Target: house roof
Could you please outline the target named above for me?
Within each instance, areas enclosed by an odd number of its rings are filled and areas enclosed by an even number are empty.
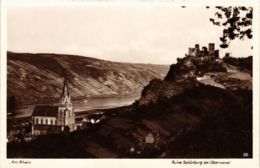
[[[58,115],[58,106],[49,106],[45,105],[47,106],[37,106],[35,107],[33,112],[32,115],[33,116],[49,117],[57,117]]]

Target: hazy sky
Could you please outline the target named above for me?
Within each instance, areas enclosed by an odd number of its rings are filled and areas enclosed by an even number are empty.
[[[89,7],[9,7],[8,12],[8,50],[16,52],[49,53],[61,53],[82,55],[115,61],[126,62],[140,62],[145,63],[168,64],[175,62],[177,57],[182,57],[187,53],[188,47],[193,47],[196,42],[203,46],[207,46],[209,42],[214,42],[218,47],[221,30],[209,22],[209,17],[214,16],[214,9],[207,9],[204,7],[190,7],[186,8],[176,7],[157,7],[153,6],[145,7]],[[250,51],[251,41],[236,42],[232,42],[228,52],[232,52],[232,56],[247,56],[251,54]],[[221,55],[225,52],[221,50]]]

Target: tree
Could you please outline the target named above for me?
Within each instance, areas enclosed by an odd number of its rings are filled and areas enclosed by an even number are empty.
[[[242,40],[246,38],[251,39],[252,39],[253,35],[252,34],[252,26],[253,12],[253,8],[251,7],[246,7],[242,6],[234,7],[230,6],[228,7],[216,6],[217,11],[215,13],[215,18],[210,18],[210,23],[211,21],[214,25],[224,27],[222,37],[220,37],[220,41],[223,43],[219,45],[222,48],[226,48],[228,47],[231,40],[234,40],[238,38]],[[210,7],[206,7],[207,9]]]

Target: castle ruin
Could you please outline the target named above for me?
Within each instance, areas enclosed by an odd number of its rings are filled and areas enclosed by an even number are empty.
[[[200,48],[199,44],[195,44],[195,48],[189,48],[188,50],[188,54],[187,54],[188,56],[199,57],[204,57],[219,58],[219,50],[215,50],[215,44],[213,43],[209,43],[208,48],[204,46],[203,46],[201,50],[200,49]]]

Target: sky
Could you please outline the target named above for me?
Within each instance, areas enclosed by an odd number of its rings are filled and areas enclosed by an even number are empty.
[[[216,48],[219,49],[219,40],[222,32],[220,28],[213,25],[209,22],[209,18],[214,16],[215,8],[206,9],[205,7],[189,7],[183,8],[176,6],[84,6],[58,7],[60,6],[46,7],[13,6],[8,8],[7,19],[7,47],[9,51],[17,52],[46,53],[72,54],[93,57],[101,59],[122,62],[162,64],[170,64],[175,63],[177,57],[183,57],[187,52],[189,47],[193,47],[197,42],[201,46],[208,46],[208,43],[212,42],[216,44]],[[223,56],[227,52],[231,52],[232,56],[239,57],[252,55],[251,51],[252,41],[248,40],[243,41],[238,40],[232,41],[228,50],[220,49],[220,55]]]

